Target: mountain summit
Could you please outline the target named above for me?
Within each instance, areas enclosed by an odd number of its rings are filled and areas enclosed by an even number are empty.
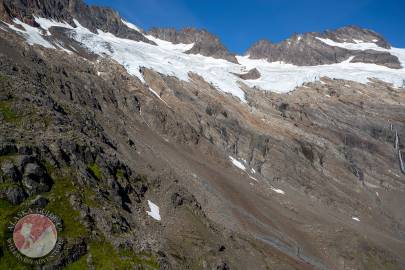
[[[253,45],[244,56],[230,53],[217,37],[205,30],[186,28],[182,30],[155,28],[146,31],[122,18],[113,9],[90,6],[79,0],[0,0],[0,269],[32,269],[32,262],[42,269],[253,269],[303,270],[405,269],[405,166],[404,162],[405,118],[405,49],[392,47],[380,34],[351,25],[330,32],[297,34],[277,44],[262,40]],[[26,244],[16,243],[9,225],[23,210],[45,210],[61,219],[57,232],[51,234],[62,243],[52,256],[31,261],[16,252]],[[27,244],[41,245],[35,234],[23,233]]]
[[[229,53],[228,51],[220,41],[219,39],[207,31],[205,30],[199,30],[192,28],[187,28],[180,31],[176,31],[175,29],[171,29],[153,28],[147,33],[159,39],[168,41],[174,44],[180,44],[178,43],[189,44],[193,43],[193,47],[185,53],[199,54],[216,58],[223,59],[227,60],[234,63],[238,63],[236,58],[234,54]]]
[[[247,50],[246,54],[252,59],[265,59],[271,62],[281,61],[301,66],[323,65],[327,64],[340,63],[353,56],[350,62],[355,63],[371,63],[397,69],[401,68],[401,63],[397,57],[384,50],[385,49],[390,50],[391,46],[385,39],[375,32],[354,26],[348,26],[332,31],[326,31],[322,33],[314,33],[296,34],[288,39],[277,44],[274,44],[266,40],[259,41]],[[340,44],[357,44],[358,46],[348,47],[340,46]],[[375,45],[375,48],[371,47],[370,48],[362,47],[362,44]]]

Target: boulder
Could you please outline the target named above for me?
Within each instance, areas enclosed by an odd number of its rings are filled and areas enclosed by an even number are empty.
[[[21,175],[14,164],[10,161],[6,160],[1,165],[1,170],[3,174],[3,178],[5,182],[17,182],[21,179]]]
[[[17,147],[15,145],[11,144],[0,144],[0,156],[10,155],[13,154],[17,153]]]
[[[14,187],[9,187],[5,192],[5,196],[10,203],[14,205],[17,205],[23,202],[27,197],[27,195],[21,187],[17,186],[12,186]]]
[[[38,194],[44,192],[48,192],[51,188],[52,184],[52,180],[51,179],[43,168],[36,163],[28,163],[25,167],[24,171],[24,175],[22,181],[22,183],[27,193],[30,195]]]
[[[43,208],[49,203],[49,200],[41,196],[37,196],[31,203],[31,205],[32,207]]]

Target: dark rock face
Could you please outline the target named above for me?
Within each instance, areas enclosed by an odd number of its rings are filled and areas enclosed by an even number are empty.
[[[142,33],[128,27],[121,21],[121,17],[113,9],[86,5],[82,0],[46,0],[42,1],[4,0],[0,0],[0,19],[10,21],[14,18],[18,18],[23,21],[34,26],[39,26],[35,23],[34,16],[50,18],[60,21],[65,21],[70,24],[74,25],[73,19],[77,19],[78,22],[85,27],[94,32],[98,29],[109,32],[119,37],[155,44],[153,42],[144,37]]]
[[[31,203],[31,205],[32,207],[43,208],[49,203],[49,200],[41,196],[37,196]]]
[[[369,42],[375,43],[384,48],[390,48],[390,45],[379,35],[372,31],[363,29],[356,27],[345,27],[334,31],[327,31],[323,33],[306,33],[302,35],[295,34],[290,38],[277,44],[272,43],[266,40],[261,40],[257,42],[245,53],[253,59],[266,59],[270,62],[282,61],[300,66],[307,66],[328,64],[339,63],[348,59],[352,56],[354,56],[353,62],[357,62],[372,63],[385,66],[392,68],[402,68],[398,58],[392,55],[387,52],[383,52],[371,50],[364,51],[354,50],[349,50],[342,48],[329,45],[316,38],[328,38],[336,42],[349,42],[356,43],[356,41]]]
[[[356,43],[356,41],[368,42],[369,43],[374,43],[383,48],[390,49],[391,47],[388,41],[384,39],[381,35],[371,30],[366,29],[355,26],[347,26],[338,29],[334,31],[329,30],[322,33],[322,37],[327,38],[337,42],[345,42]]]
[[[22,188],[18,186],[13,186],[15,187],[11,187],[5,190],[5,196],[10,203],[14,205],[16,205],[21,203],[29,196],[27,196]],[[0,191],[0,195],[2,191]]]
[[[244,80],[253,80],[257,79],[261,77],[261,73],[255,68],[254,68],[243,74],[234,74]]]
[[[277,44],[274,44],[269,41],[263,40],[259,41],[252,46],[246,53],[248,55],[253,59],[266,59],[271,62],[281,61],[301,66],[310,65],[317,65],[337,63],[345,60],[350,56],[345,49],[335,47],[331,47],[318,40],[310,34],[306,34],[302,36],[295,35],[289,39]]]
[[[49,191],[52,185],[52,181],[49,176],[43,168],[36,163],[29,163],[25,166],[24,171],[24,175],[22,181],[22,183],[26,190],[29,195],[38,194],[40,193]]]
[[[391,68],[397,69],[401,68],[401,65],[397,57],[390,54],[391,53],[385,52],[379,52],[372,50],[367,50],[355,54],[355,57],[350,61],[353,63],[372,63],[385,66]]]
[[[19,181],[21,176],[17,169],[12,162],[8,161],[6,161],[1,164],[1,169],[3,173],[3,178],[6,183],[8,181],[14,183]]]
[[[4,144],[0,144],[0,155],[7,155],[16,153],[18,150],[16,146],[11,144],[5,143]]]
[[[171,28],[154,28],[147,32],[148,34],[160,39],[164,40],[169,41],[175,44],[181,43],[188,44],[194,43],[194,46],[186,53],[195,54],[199,54],[220,59],[224,59],[237,64],[237,60],[234,54],[230,53],[220,41],[219,38],[213,35],[205,30],[199,30],[192,28],[186,28],[179,31],[175,29]]]

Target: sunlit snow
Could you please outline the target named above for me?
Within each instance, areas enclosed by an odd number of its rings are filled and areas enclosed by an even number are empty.
[[[249,175],[250,179],[255,180],[253,181],[260,182],[254,177]]]
[[[168,42],[161,42],[159,46],[149,44],[126,39],[119,38],[109,33],[98,30],[98,34],[94,34],[82,26],[75,19],[75,24],[79,26],[72,32],[72,37],[83,44],[86,48],[95,53],[101,55],[107,55],[114,59],[123,65],[130,74],[134,75],[143,80],[143,77],[139,70],[140,67],[147,67],[166,75],[174,76],[185,81],[189,81],[189,72],[193,72],[201,76],[219,90],[230,93],[245,101],[244,93],[239,87],[237,83],[236,76],[229,73],[229,71],[239,72],[240,66],[221,59],[216,59],[199,55],[193,55],[182,53],[190,47],[190,45],[178,44],[172,44]]]
[[[325,76],[331,78],[349,80],[364,83],[369,82],[369,78],[375,78],[392,83],[398,87],[402,86],[403,81],[405,78],[405,69],[391,69],[387,67],[373,64],[357,63],[349,63],[351,57],[341,63],[327,65],[311,66],[298,66],[277,62],[270,63],[265,60],[255,60],[238,56],[239,63],[247,67],[248,69],[257,68],[262,76],[258,79],[245,81],[248,85],[252,87],[256,86],[264,90],[271,90],[275,92],[287,92],[307,82],[314,82]]]
[[[159,207],[155,204],[149,200],[148,199],[148,203],[150,210],[151,211],[147,211],[147,214],[156,220],[160,221],[161,219],[159,212]]]
[[[272,187],[271,186],[271,190],[279,194],[280,194],[284,195],[285,193],[283,190]]]
[[[159,99],[168,106],[169,105],[165,102],[167,101],[164,101],[156,91],[149,87],[149,90]]]
[[[44,39],[42,33],[41,35],[42,30],[38,28],[30,26],[30,25],[24,23],[18,19],[14,18],[13,22],[18,25],[20,25],[25,29],[23,30],[22,30],[12,25],[6,23],[10,28],[18,33],[23,36],[27,40],[28,44],[32,45],[37,44],[47,48],[50,48],[55,49],[55,47],[51,43]]]
[[[52,27],[60,27],[69,29],[73,29],[73,27],[67,23],[65,22],[60,22],[53,20],[43,18],[39,17],[34,17],[35,21],[40,25],[42,29],[46,30],[48,35],[50,35],[49,30]]]
[[[230,159],[234,166],[238,167],[240,169],[245,171],[246,169],[246,168],[243,163],[239,161],[231,156],[229,156]]]
[[[352,219],[359,222],[361,220],[357,217],[354,217],[353,215]]]
[[[334,41],[329,39],[325,39],[317,37],[317,39],[327,44],[327,45],[344,48],[350,50],[372,50],[384,52],[387,52],[393,55],[398,57],[398,58],[401,63],[402,67],[405,67],[405,49],[397,48],[391,47],[393,48],[389,49],[383,48],[374,43],[368,42],[357,41],[357,43],[353,43],[343,42],[344,43],[336,42]]]
[[[149,36],[145,37],[155,42],[158,46],[145,43],[116,37],[112,34],[99,30],[95,34],[82,26],[75,20],[76,29],[64,22],[58,22],[42,18],[34,18],[46,32],[52,26],[65,27],[69,29],[71,37],[80,42],[89,50],[98,55],[111,57],[125,67],[129,73],[137,77],[144,83],[144,79],[140,71],[140,67],[150,68],[165,75],[174,76],[185,81],[190,81],[189,72],[198,74],[217,89],[223,92],[230,93],[239,98],[242,102],[246,102],[244,92],[240,87],[241,80],[250,87],[256,87],[260,89],[282,93],[288,92],[305,83],[317,81],[324,76],[331,78],[342,79],[365,83],[369,82],[369,78],[374,78],[391,83],[398,87],[402,86],[405,76],[405,69],[391,69],[387,67],[373,64],[357,63],[350,63],[351,57],[341,63],[328,65],[310,66],[297,66],[280,62],[269,63],[268,61],[251,59],[247,56],[237,56],[238,64],[221,59],[192,54],[183,53],[192,48],[193,44],[175,44]],[[337,46],[349,49],[363,50],[370,49],[388,52],[398,57],[403,66],[405,65],[405,49],[392,48],[386,49],[379,47],[374,43],[368,43],[360,41],[353,43],[344,42],[340,43],[327,39],[317,38],[321,41],[333,46]],[[23,31],[10,24],[9,27],[21,34],[26,38],[29,44],[38,44],[48,48],[57,48],[44,39],[40,29],[29,26],[16,19],[15,23],[22,25],[26,31]],[[232,73],[243,73],[253,68],[257,68],[262,76],[255,80],[242,80]],[[127,22],[123,21],[129,28],[140,29]]]
[[[141,32],[141,29],[135,25],[122,19],[121,18],[122,23],[123,23],[129,28],[135,30],[139,32]]]

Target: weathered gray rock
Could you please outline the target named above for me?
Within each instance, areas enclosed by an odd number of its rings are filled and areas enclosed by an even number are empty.
[[[32,207],[43,208],[49,203],[49,200],[41,196],[37,196],[31,203],[31,205]]]
[[[19,146],[18,149],[18,153],[22,155],[32,155],[33,151],[31,147],[30,146],[26,146],[22,145],[24,146]]]
[[[359,41],[371,43],[374,43],[383,48],[389,49],[392,47],[387,40],[379,34],[374,31],[367,29],[362,28],[354,25],[350,25],[334,30],[329,30],[322,33],[322,37],[330,39],[337,42],[346,42],[355,43]]]
[[[21,203],[28,197],[27,195],[21,187],[17,186],[13,186],[8,188],[4,191],[5,195],[5,196],[10,203],[14,205],[17,205]]]
[[[43,168],[36,163],[29,163],[25,166],[24,171],[24,175],[22,181],[22,183],[24,187],[29,195],[39,194],[43,192],[46,192],[50,190],[52,185],[52,181]]]
[[[358,52],[354,54],[356,56],[350,61],[353,63],[371,63],[380,65],[385,66],[391,68],[397,69],[401,68],[401,65],[397,57],[387,52],[379,52],[372,50],[368,50],[364,51]]]
[[[252,80],[259,79],[261,76],[260,72],[255,68],[254,68],[243,74],[234,74],[244,80]]]
[[[15,158],[15,163],[19,171],[21,171],[23,173],[25,165],[29,163],[35,163],[36,161],[35,157],[34,157],[30,155],[20,155]]]
[[[34,26],[38,26],[34,20],[34,16],[50,18],[60,21],[64,21],[72,25],[75,25],[73,19],[77,19],[79,23],[94,32],[98,29],[111,33],[119,37],[146,42],[151,44],[155,43],[146,38],[143,34],[125,25],[122,21],[118,13],[109,8],[93,6],[89,6],[81,0],[46,0],[42,1],[2,0],[0,3],[0,16],[3,20],[12,21],[12,18],[18,18],[23,21]]]
[[[383,48],[390,48],[390,46],[384,38],[374,32],[357,27],[350,26],[333,31],[327,31],[323,33],[317,33],[313,32],[300,35],[295,34],[288,39],[276,44],[266,40],[261,40],[255,43],[252,47],[247,50],[246,55],[253,59],[266,59],[270,62],[281,61],[301,66],[307,66],[328,64],[339,63],[348,59],[352,56],[356,56],[351,62],[357,62],[372,63],[397,69],[402,68],[398,58],[386,52],[371,50],[364,51],[354,50],[350,50],[339,47],[331,46],[316,38],[328,38],[338,42],[370,42],[375,43]]]
[[[220,41],[219,38],[213,35],[206,30],[200,30],[192,28],[186,28],[179,31],[175,29],[171,28],[152,28],[148,33],[148,34],[160,39],[172,42],[172,43],[177,44],[181,43],[185,44],[189,44],[194,43],[194,46],[189,50],[185,53],[195,54],[199,54],[216,58],[223,59],[227,60],[234,63],[237,63],[237,60],[234,54],[230,53]]]
[[[11,144],[10,144],[4,143],[6,144],[0,144],[0,156],[10,155],[13,154],[17,153],[17,147],[15,145]]]
[[[28,176],[37,178],[41,178],[45,175],[45,171],[39,165],[35,163],[29,163],[25,165],[24,172],[24,176]]]
[[[12,162],[8,160],[7,160],[1,163],[1,169],[3,173],[3,178],[5,181],[17,183],[21,178],[21,174],[20,173]]]

